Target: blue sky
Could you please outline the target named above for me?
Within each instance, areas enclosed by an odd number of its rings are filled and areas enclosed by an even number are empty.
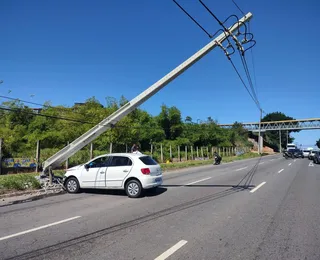
[[[105,97],[111,96],[118,98],[122,95],[129,99],[133,98],[210,41],[207,36],[187,18],[171,0],[158,0],[78,1],[4,0],[0,2],[0,79],[5,81],[0,86],[0,94],[42,103],[49,100],[55,105],[71,105],[75,102],[81,102],[90,97],[95,96],[105,105]],[[251,28],[258,43],[253,50],[256,72],[258,97],[265,112],[280,111],[295,118],[306,118],[319,117],[319,76],[320,54],[318,47],[319,39],[315,29],[320,20],[320,4],[317,0],[291,1],[268,0],[270,1],[236,0],[244,12],[252,12],[254,17],[251,22]],[[191,68],[144,104],[141,106],[153,115],[159,113],[161,104],[176,106],[182,111],[183,117],[191,116],[195,122],[198,119],[204,120],[209,116],[223,123],[258,121],[259,112],[250,98],[233,69],[220,49],[216,49]],[[179,2],[211,32],[215,32],[220,27],[196,0],[180,0]],[[206,0],[208,5],[221,20],[232,14],[242,15],[230,0],[212,1]],[[320,136],[320,130],[295,133],[296,141],[308,145],[313,144]],[[241,69],[239,60],[235,59],[236,66]],[[251,67],[251,52],[247,58]]]

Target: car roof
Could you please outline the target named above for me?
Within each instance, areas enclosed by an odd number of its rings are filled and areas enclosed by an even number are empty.
[[[94,158],[98,158],[108,156],[125,156],[136,157],[149,156],[144,154],[130,153],[108,153],[110,154],[106,154],[100,155]]]

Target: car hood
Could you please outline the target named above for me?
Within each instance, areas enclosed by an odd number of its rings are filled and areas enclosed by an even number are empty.
[[[83,165],[78,165],[67,169],[67,173],[68,172],[80,169]]]

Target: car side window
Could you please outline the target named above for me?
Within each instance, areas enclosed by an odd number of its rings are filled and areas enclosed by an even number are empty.
[[[131,166],[132,164],[132,162],[130,158],[123,156],[114,156],[112,159],[112,160],[109,166],[113,167],[122,166]]]
[[[101,157],[96,159],[92,161],[88,164],[89,168],[95,168],[106,167],[107,165],[107,161],[108,163],[109,157],[107,156],[105,157]]]

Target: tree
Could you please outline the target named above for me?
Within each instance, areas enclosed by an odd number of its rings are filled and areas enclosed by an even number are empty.
[[[320,139],[316,141],[316,145],[319,149],[320,148]]]
[[[280,144],[279,136],[279,132],[280,131],[277,130],[273,131],[267,131],[265,134],[265,139],[268,144],[273,148],[277,150],[279,150],[279,142]],[[293,120],[294,120],[294,118],[286,115],[284,113],[280,112],[274,112],[267,114],[263,119],[262,117],[262,122],[276,121]],[[293,132],[299,132],[299,130],[289,130],[289,140],[287,137],[287,131],[281,131],[281,145],[282,147],[286,147],[287,143],[291,143],[294,141],[294,137],[290,137],[290,133]]]

